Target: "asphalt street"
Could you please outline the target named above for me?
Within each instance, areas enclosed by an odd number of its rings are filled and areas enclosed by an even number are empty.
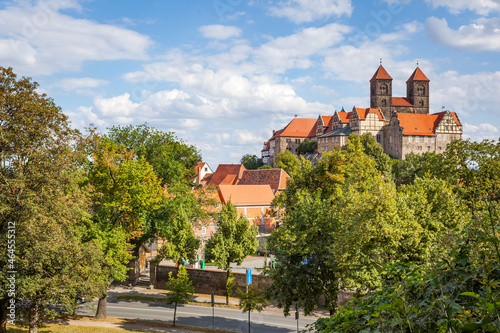
[[[213,317],[211,307],[191,305],[179,305],[177,309],[177,316],[176,323],[180,325],[184,325],[209,328],[222,329],[237,332],[248,332],[248,313],[243,314],[241,310],[215,307]],[[174,310],[173,307],[160,302],[132,301],[110,300],[107,306],[107,315],[111,317],[130,319],[150,320],[159,322],[172,323]],[[273,333],[297,332],[297,322],[293,315],[289,317],[276,314],[251,312],[251,322],[252,332]],[[89,308],[89,304],[82,306],[78,313],[81,315],[95,315],[95,310]],[[314,319],[308,318],[299,318],[299,330],[304,329],[306,325],[314,322]]]

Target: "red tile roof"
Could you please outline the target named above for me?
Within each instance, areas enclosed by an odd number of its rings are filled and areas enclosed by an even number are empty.
[[[264,143],[265,147],[261,150],[262,152],[267,151],[270,149],[270,143],[271,142],[267,141],[265,142]]]
[[[208,186],[217,186],[222,184],[226,185],[231,184],[236,184],[239,179],[240,179],[242,174],[246,169],[242,164],[220,164],[215,172],[207,183]]]
[[[360,119],[364,120],[368,114],[369,113],[374,113],[378,116],[379,120],[381,120],[383,121],[384,119],[379,109],[373,108],[355,108],[356,112],[357,112]]]
[[[402,107],[403,106],[412,107],[413,105],[410,101],[410,99],[405,97],[392,97],[392,105],[394,106],[398,106]]]
[[[418,66],[413,73],[407,81],[407,82],[412,81],[430,81],[420,69]]]
[[[448,110],[440,113],[430,114],[431,115],[425,114],[399,113],[397,115],[400,125],[403,129],[403,135],[414,135],[431,136],[435,136],[435,130]],[[462,126],[455,112],[449,112],[455,120],[457,125]]]
[[[373,76],[370,80],[370,82],[376,79],[383,79],[392,80],[392,77],[390,76],[382,65],[381,64]]]
[[[337,114],[342,123],[348,123],[351,115],[351,112],[337,112]]]
[[[283,130],[278,136],[285,137],[303,137],[305,138],[310,137],[314,137],[316,134],[315,128],[316,130],[317,119],[311,118],[294,118]]]
[[[240,180],[237,185],[269,185],[272,189],[274,193],[279,190],[283,190],[286,189],[286,180],[290,178],[288,174],[284,170],[280,169],[262,169],[258,170],[246,170],[244,171]]]
[[[236,206],[270,206],[272,201],[274,197],[273,191],[269,185],[219,185],[219,194],[222,202],[226,204],[229,202]]]

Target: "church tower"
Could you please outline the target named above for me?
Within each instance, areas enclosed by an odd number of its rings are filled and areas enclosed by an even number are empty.
[[[429,83],[430,81],[421,70],[417,67],[406,83],[407,85],[407,97],[410,101],[414,108],[414,112],[418,114],[429,114]]]
[[[370,81],[370,108],[379,108],[382,112],[385,119],[390,119],[392,107],[392,78],[387,72],[381,64]]]

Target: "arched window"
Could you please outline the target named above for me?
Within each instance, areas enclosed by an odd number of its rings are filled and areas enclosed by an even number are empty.
[[[383,94],[387,94],[388,88],[386,84],[382,84],[380,87],[380,93]]]
[[[425,87],[421,85],[419,85],[417,89],[417,94],[420,95],[425,95]]]
[[[386,106],[387,103],[385,99],[383,99],[381,103],[383,105],[381,106]]]
[[[420,101],[419,103],[420,107],[424,107],[424,101]]]

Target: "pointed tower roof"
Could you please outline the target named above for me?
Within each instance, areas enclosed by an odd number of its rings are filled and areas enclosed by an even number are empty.
[[[413,73],[407,81],[407,82],[416,81],[425,81],[429,82],[430,81],[420,69],[418,66],[417,67]]]
[[[382,65],[381,64],[371,79],[370,82],[374,80],[379,79],[392,80],[392,77],[390,76]]]

